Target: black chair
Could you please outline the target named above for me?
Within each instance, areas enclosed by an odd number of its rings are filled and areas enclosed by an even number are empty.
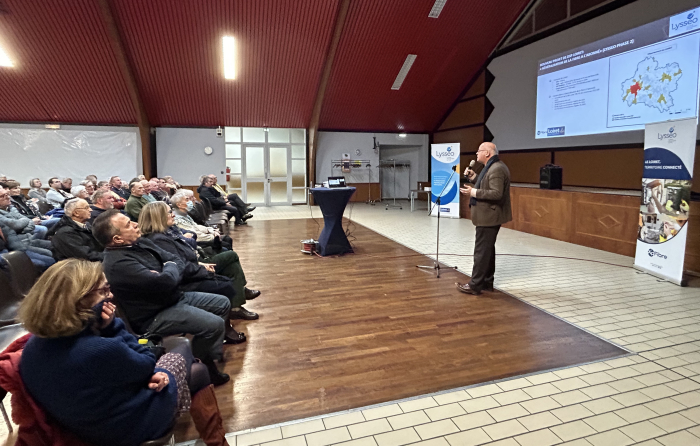
[[[31,260],[24,252],[18,251],[14,251],[2,255],[8,264],[13,286],[18,295],[23,296],[27,294],[38,278],[39,275]]]
[[[16,323],[17,313],[22,297],[16,292],[14,286],[13,288],[11,277],[3,271],[0,271],[0,327],[11,325]]]

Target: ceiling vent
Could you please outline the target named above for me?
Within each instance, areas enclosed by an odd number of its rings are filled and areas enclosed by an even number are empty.
[[[447,0],[435,0],[435,2],[428,16],[428,17],[433,18],[438,18],[443,9],[445,4]]]
[[[393,90],[399,90],[403,83],[417,56],[414,54],[408,54],[406,59],[397,76],[391,88]]]

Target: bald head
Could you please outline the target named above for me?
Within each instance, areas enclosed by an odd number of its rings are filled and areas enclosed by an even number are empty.
[[[490,142],[483,142],[479,147],[477,154],[477,159],[480,163],[485,164],[494,156],[498,154],[498,151],[496,145]]]

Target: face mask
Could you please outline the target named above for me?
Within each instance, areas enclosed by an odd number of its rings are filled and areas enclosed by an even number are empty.
[[[187,203],[187,209],[188,211],[192,211],[194,207],[194,206],[193,202],[189,201]]]
[[[103,311],[104,304],[108,302],[111,302],[113,300],[110,298],[108,299],[102,300],[92,307],[91,308],[91,312],[92,310],[93,314],[91,318],[93,322],[101,323],[103,319],[102,315]]]

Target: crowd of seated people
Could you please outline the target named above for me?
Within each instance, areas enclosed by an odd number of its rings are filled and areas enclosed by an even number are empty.
[[[210,405],[213,395],[206,392],[207,384],[224,385],[231,378],[217,369],[225,345],[246,342],[246,335],[235,330],[231,321],[259,319],[259,315],[243,307],[247,301],[257,298],[261,292],[248,287],[243,267],[229,236],[206,224],[206,216],[196,213],[197,200],[191,190],[182,188],[170,177],[147,179],[138,177],[124,184],[117,175],[104,182],[91,175],[74,187],[72,178],[50,177],[47,192],[39,178],[30,180],[28,196],[23,195],[19,182],[0,177],[0,253],[23,250],[42,275],[35,286],[42,289],[24,300],[21,318],[33,335],[24,350],[32,355],[27,364],[44,357],[41,367],[50,373],[60,370],[60,387],[51,379],[51,389],[41,383],[43,371],[33,371],[22,376],[26,386],[48,413],[61,422],[64,416],[56,410],[69,403],[71,395],[61,390],[82,383],[86,393],[97,384],[79,375],[69,376],[67,358],[79,361],[84,348],[110,338],[118,342],[104,342],[105,353],[113,347],[125,354],[125,363],[97,367],[92,373],[120,374],[125,380],[143,378],[131,375],[129,361],[144,361],[143,375],[148,370],[154,379],[145,382],[146,388],[162,387],[165,377],[169,378],[179,403],[189,384],[193,411],[197,395],[206,394]],[[144,354],[133,336],[124,334],[126,326],[136,335],[163,336],[187,334],[192,336],[192,353],[184,358],[188,377],[169,374],[170,369]],[[252,208],[234,194],[227,195],[216,183],[215,176],[205,175],[201,187],[205,199],[208,194],[242,224],[251,217]],[[72,432],[89,441],[99,440],[97,444],[131,444],[128,439],[103,438],[92,423],[82,426],[65,423]],[[198,428],[207,445],[220,444],[221,425],[202,419]],[[143,428],[133,433],[143,439],[152,438],[172,424],[154,426],[150,429]],[[131,386],[124,396],[149,406],[141,391]],[[114,318],[111,295],[127,325]],[[52,305],[52,311],[37,312],[28,308],[32,305]],[[201,377],[191,382],[196,366],[201,366]],[[72,325],[60,325],[63,317],[70,319]],[[77,311],[77,315],[70,316],[66,311]],[[171,389],[169,404],[174,405]],[[91,276],[76,274],[81,271]]]

